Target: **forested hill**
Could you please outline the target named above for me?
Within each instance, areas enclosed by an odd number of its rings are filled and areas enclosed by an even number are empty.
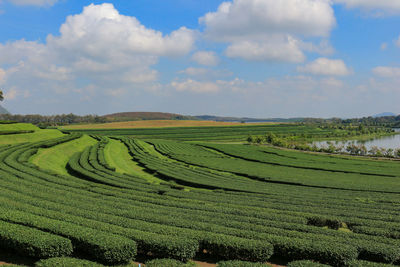
[[[377,125],[383,126],[400,127],[400,115],[396,116],[392,116],[374,117],[368,117],[352,119],[348,119],[341,121],[344,123],[350,123],[357,124],[361,123],[365,125],[374,125],[379,126]]]
[[[118,113],[110,114],[102,116],[102,117],[106,119],[106,121],[125,121],[146,120],[193,120],[197,119],[195,117],[177,114],[172,113],[154,112],[121,112],[123,113]]]

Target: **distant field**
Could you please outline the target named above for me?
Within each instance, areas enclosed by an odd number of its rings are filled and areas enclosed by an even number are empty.
[[[169,127],[135,128],[119,128],[115,129],[111,128],[107,129],[70,129],[66,131],[86,134],[116,136],[129,136],[142,139],[168,139],[190,141],[223,141],[225,142],[240,141],[244,142],[249,135],[264,135],[268,132],[272,132],[276,134],[287,134],[300,133],[309,134],[322,137],[330,134],[333,130],[325,129],[321,129],[317,127],[304,125],[292,124],[232,124],[230,125],[225,125],[181,127]]]
[[[0,145],[9,144],[21,143],[28,142],[36,142],[52,138],[56,138],[64,135],[58,130],[53,129],[45,130],[40,129],[32,124],[24,123],[16,123],[14,124],[0,124]],[[15,134],[7,135],[2,135],[1,132],[15,132]]]
[[[40,130],[39,128],[31,124],[27,123],[15,123],[13,124],[0,124],[0,132],[3,131],[35,131]]]
[[[212,121],[178,120],[146,120],[144,121],[133,121],[119,122],[96,124],[72,125],[65,126],[63,129],[119,129],[142,128],[150,128],[179,127],[187,127],[210,126],[224,126],[239,125],[243,125],[243,123],[233,122],[218,122]],[[259,123],[262,124],[275,124],[273,123]],[[250,125],[255,125],[254,123]]]

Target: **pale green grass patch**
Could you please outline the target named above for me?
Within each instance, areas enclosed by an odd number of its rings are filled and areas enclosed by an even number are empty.
[[[81,136],[83,137],[49,148],[39,149],[38,153],[31,158],[29,161],[43,169],[51,170],[59,174],[68,175],[66,168],[69,159],[74,153],[82,151],[87,147],[93,145],[98,141],[86,135]]]
[[[153,176],[147,172],[136,162],[132,158],[129,153],[128,148],[121,142],[117,140],[111,139],[105,148],[104,151],[105,158],[108,164],[116,169],[116,172],[129,174],[135,176],[140,177],[150,182],[155,183],[165,182]]]
[[[39,129],[32,133],[21,134],[9,135],[0,135],[0,145],[11,144],[30,142],[36,142],[55,138],[62,137],[64,134],[58,130],[54,129],[47,129],[43,130]]]

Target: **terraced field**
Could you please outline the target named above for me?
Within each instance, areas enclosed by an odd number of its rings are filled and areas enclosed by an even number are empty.
[[[284,134],[288,135],[298,133],[312,136],[316,138],[320,137],[324,137],[334,132],[344,132],[343,130],[321,129],[314,126],[290,124],[267,124],[255,125],[251,124],[247,125],[239,124],[241,125],[224,126],[183,127],[147,128],[125,129],[97,129],[68,129],[67,132],[74,132],[98,135],[127,136],[143,139],[157,138],[158,139],[166,139],[190,141],[197,141],[201,140],[206,141],[245,141],[248,136],[261,135],[265,135],[267,132],[277,134]]]
[[[221,262],[218,266],[240,266],[238,261],[259,262],[245,266],[261,266],[266,262],[290,262],[298,260],[312,260],[307,265],[289,264],[293,266],[320,266],[317,262],[331,266],[393,266],[400,263],[400,162],[313,154],[278,149],[272,147],[213,143],[214,138],[241,138],[251,129],[238,128],[236,137],[231,126],[213,134],[201,129],[174,129],[163,132],[159,128],[153,131],[143,130],[128,134],[123,130],[103,132],[91,131],[92,137],[76,132],[42,140],[28,140],[0,146],[0,249],[37,259],[58,258],[40,262],[36,266],[55,266],[55,261],[84,266],[125,265],[135,259],[167,258],[185,262],[196,258],[207,258],[216,262],[226,260],[239,260],[232,262]],[[303,131],[308,129],[277,125],[268,130],[281,131]],[[203,142],[183,142],[171,139],[189,140],[190,133]]]

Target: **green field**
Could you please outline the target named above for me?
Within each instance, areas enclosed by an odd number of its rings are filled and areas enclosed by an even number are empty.
[[[313,136],[315,138],[327,136],[333,132],[345,132],[341,130],[323,129],[314,126],[290,124],[278,124],[256,125],[249,124],[245,125],[225,126],[208,127],[210,126],[198,127],[180,127],[158,128],[119,129],[91,129],[74,130],[70,129],[66,131],[99,135],[124,136],[129,136],[141,139],[166,139],[190,141],[200,140],[207,141],[245,141],[249,135],[264,135],[268,132],[279,134],[289,134],[300,133]]]
[[[30,162],[36,165],[42,169],[52,170],[60,174],[68,175],[66,168],[66,166],[70,158],[74,153],[82,151],[85,147],[93,145],[97,142],[94,139],[86,135],[85,135],[77,139],[66,143],[60,144],[53,147],[47,148],[40,148],[34,156],[30,158]]]
[[[169,260],[148,264],[174,264],[200,259],[221,263],[216,266],[269,266],[265,262],[278,262],[290,266],[394,266],[400,263],[400,161],[374,160],[368,158],[309,153],[261,145],[231,144],[226,142],[243,141],[249,134],[271,132],[283,134],[306,133],[318,138],[332,131],[301,125],[251,126],[194,127],[184,128],[74,131],[70,134],[62,134],[56,130],[37,130],[29,135],[38,135],[38,139],[26,138],[25,142],[15,141],[0,148],[0,248],[35,260],[53,258],[41,261],[39,266],[51,266],[55,264],[91,266],[118,266],[130,264],[137,258],[142,262],[157,258]],[[22,134],[0,136],[0,144],[7,144],[6,140],[17,140]]]
[[[63,134],[58,130],[42,130],[35,126],[31,124],[23,123],[16,123],[14,124],[0,124],[0,145],[20,143],[29,142],[35,142],[63,136]],[[1,132],[14,132],[18,134],[12,134],[2,135]]]

